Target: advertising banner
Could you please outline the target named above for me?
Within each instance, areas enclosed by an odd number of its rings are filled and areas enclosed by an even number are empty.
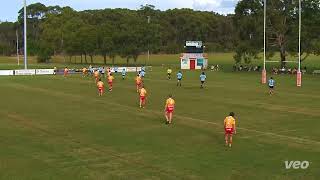
[[[54,69],[36,69],[36,75],[53,75],[54,73]]]
[[[15,70],[14,73],[16,75],[35,75],[35,71],[37,70],[34,69],[28,69],[24,70]]]
[[[14,75],[14,71],[12,70],[0,70],[0,76],[5,76]]]

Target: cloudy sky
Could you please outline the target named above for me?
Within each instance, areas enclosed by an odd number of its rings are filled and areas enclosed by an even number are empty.
[[[200,10],[212,11],[225,14],[234,12],[234,8],[238,0],[27,0],[27,4],[38,2],[40,2],[46,5],[52,5],[69,6],[77,10],[92,9],[117,8],[122,8],[137,9],[143,4],[150,4],[155,5],[157,9],[163,10],[175,8],[190,8]],[[23,6],[23,0],[1,0],[0,9],[0,21],[14,21],[17,17],[17,13],[19,9]]]

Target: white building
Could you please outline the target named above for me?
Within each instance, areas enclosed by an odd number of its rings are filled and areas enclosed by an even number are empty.
[[[186,44],[185,49],[185,53],[182,53],[180,57],[181,69],[188,69],[192,70],[197,69],[206,69],[208,66],[208,58],[206,54],[204,54],[204,47],[201,41],[187,41]]]

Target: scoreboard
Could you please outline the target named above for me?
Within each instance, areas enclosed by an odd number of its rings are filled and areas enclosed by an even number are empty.
[[[203,53],[203,45],[202,41],[186,41],[185,48],[185,53]]]

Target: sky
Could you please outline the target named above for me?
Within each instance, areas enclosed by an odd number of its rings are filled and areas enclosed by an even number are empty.
[[[120,8],[139,9],[140,5],[151,4],[156,6],[156,9],[167,10],[165,9],[182,8],[189,8],[197,10],[210,11],[219,12],[217,13],[224,14],[233,13],[236,4],[239,0],[27,0],[27,4],[39,2],[46,5],[50,5],[69,6],[76,10],[96,9],[113,8]],[[23,0],[0,0],[0,21],[16,21],[19,9],[23,6]]]

